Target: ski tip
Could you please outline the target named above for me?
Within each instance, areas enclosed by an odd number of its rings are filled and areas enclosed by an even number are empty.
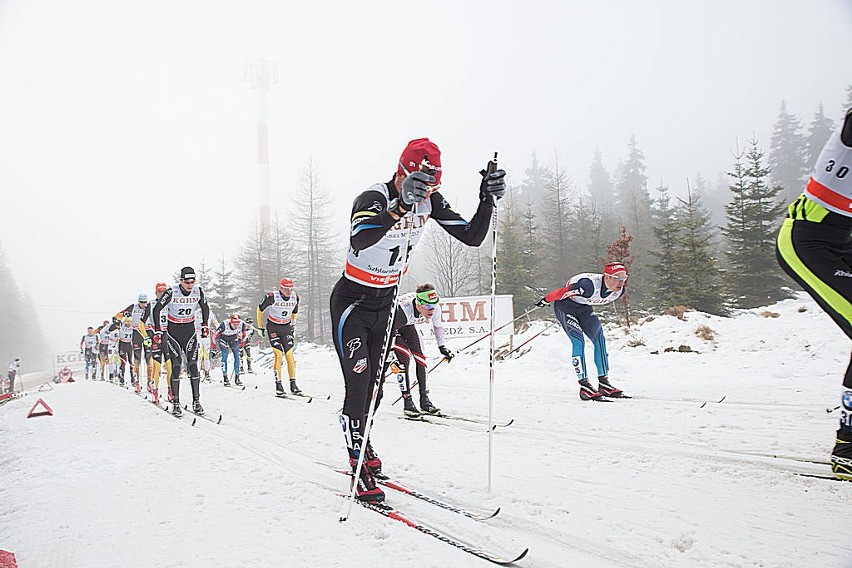
[[[192,421],[191,426],[195,426],[196,424],[197,418],[194,417]]]
[[[516,557],[512,560],[511,559],[510,563],[514,563],[519,561],[523,559],[528,553],[530,548],[526,548]]]
[[[700,408],[702,409],[706,406],[707,402],[706,400],[705,402],[701,404]]]
[[[501,507],[498,507],[492,514],[487,517],[488,519],[496,517],[501,511]]]
[[[721,403],[726,399],[726,395],[722,395],[724,396],[717,402],[719,403]]]
[[[216,423],[219,424],[221,424],[223,417],[223,416],[224,415],[220,414]]]
[[[312,402],[313,398],[314,397],[309,397],[307,401],[308,404]]]
[[[511,420],[503,426],[506,427],[507,427],[513,424],[514,422],[514,418],[513,419],[509,419]]]

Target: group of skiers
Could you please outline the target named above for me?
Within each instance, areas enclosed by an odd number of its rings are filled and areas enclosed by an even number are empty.
[[[506,194],[505,171],[496,167],[496,158],[480,174],[478,207],[470,222],[454,211],[441,192],[441,151],[429,138],[411,140],[401,154],[391,179],[368,187],[354,199],[350,220],[349,244],[344,271],[332,290],[330,301],[333,341],[346,388],[340,420],[358,500],[382,502],[385,495],[375,481],[382,478],[382,463],[369,438],[370,423],[381,400],[385,375],[389,370],[398,376],[406,417],[441,413],[429,398],[426,377],[426,359],[414,323],[430,322],[441,354],[447,362],[455,356],[445,345],[437,292],[432,284],[423,284],[408,294],[399,294],[399,282],[430,218],[445,231],[468,246],[479,247],[488,235],[497,202]],[[849,244],[852,221],[852,147],[852,109],[842,125],[825,146],[803,195],[792,205],[778,239],[777,258],[786,271],[804,287],[852,338],[852,249]],[[116,318],[83,337],[88,367],[99,344],[102,368],[115,334],[122,366],[133,357],[131,376],[137,378],[141,349],[150,347],[152,391],[156,397],[160,363],[166,361],[175,413],[180,414],[179,377],[183,356],[188,364],[194,411],[201,412],[197,361],[198,342],[208,337],[209,307],[190,267],[181,270],[180,283],[170,287],[158,283],[156,304],[151,310],[144,294]],[[572,343],[572,363],[579,385],[579,399],[592,401],[624,395],[610,380],[605,338],[592,306],[610,303],[622,296],[628,277],[627,265],[610,261],[600,273],[580,273],[536,302],[539,308],[552,302],[555,316]],[[258,334],[267,335],[274,351],[275,393],[283,396],[282,363],[287,362],[291,393],[300,393],[295,378],[293,323],[297,317],[299,301],[291,279],[282,278],[277,291],[268,293],[257,306]],[[831,459],[836,476],[852,481],[852,361],[844,379],[840,427]],[[247,323],[235,315],[218,325],[213,337],[222,352],[223,378],[227,381],[227,351],[234,355],[235,383],[239,384],[239,351],[246,338]],[[592,340],[598,385],[590,381],[584,355],[584,335]],[[414,403],[409,371],[412,359],[419,388],[419,408]],[[89,337],[101,333],[100,341]]]
[[[287,359],[290,391],[293,395],[302,393],[296,382],[296,367],[293,351],[295,345],[292,323],[298,314],[299,296],[294,292],[292,279],[282,278],[278,291],[265,295],[257,307],[258,326],[254,327],[252,318],[243,319],[238,313],[231,313],[219,323],[210,311],[204,292],[196,283],[196,272],[190,267],[183,267],[180,272],[179,283],[170,287],[163,283],[155,284],[155,301],[149,302],[147,293],[139,293],[136,302],[121,310],[100,326],[88,328],[80,343],[81,354],[85,355],[85,377],[94,379],[99,371],[100,380],[110,380],[124,386],[126,371],[129,370],[131,384],[138,394],[141,390],[141,364],[144,356],[147,388],[156,404],[160,402],[160,381],[163,374],[167,377],[167,400],[172,403],[172,412],[178,416],[182,413],[180,401],[180,378],[184,363],[190,383],[193,413],[204,414],[200,394],[201,372],[208,378],[214,355],[219,353],[223,384],[242,386],[240,375],[246,369],[252,374],[251,343],[256,331],[263,337],[269,328],[269,339],[275,356],[274,371],[276,396],[287,397],[282,382],[282,360]]]

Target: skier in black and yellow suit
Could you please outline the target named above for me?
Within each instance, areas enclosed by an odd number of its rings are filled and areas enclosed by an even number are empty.
[[[258,331],[262,335],[268,333],[269,341],[274,355],[273,368],[275,375],[276,396],[286,397],[282,382],[282,374],[283,360],[286,359],[290,384],[290,392],[294,394],[301,394],[300,390],[296,383],[296,365],[293,352],[295,342],[292,324],[297,319],[299,304],[299,296],[293,290],[294,283],[292,279],[286,277],[281,279],[278,291],[269,293],[265,296],[257,308]],[[264,325],[263,312],[266,311],[266,325]]]
[[[781,228],[776,242],[776,256],[782,268],[813,297],[852,340],[852,171],[852,108],[846,114],[843,124],[832,134],[818,158],[804,192],[788,209],[788,215]],[[852,360],[844,377],[841,399],[840,425],[831,458],[832,467],[836,477],[852,482]]]

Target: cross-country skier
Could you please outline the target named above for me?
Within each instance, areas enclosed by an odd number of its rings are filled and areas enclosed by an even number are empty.
[[[852,109],[849,109],[841,125],[831,136],[821,151],[802,195],[790,206],[777,238],[776,255],[778,262],[788,275],[807,291],[845,333],[852,338],[852,229]],[[852,360],[845,373],[841,398],[840,423],[831,457],[834,476],[852,482]]]
[[[167,345],[161,342],[154,342],[153,337],[157,329],[165,329],[168,323],[167,318],[167,311],[161,311],[160,316],[160,320],[155,326],[153,316],[153,308],[145,322],[146,330],[151,336],[152,343],[151,347],[152,363],[151,384],[152,400],[155,404],[159,402],[159,384],[164,361],[165,363],[165,372],[167,379],[167,399],[170,403],[172,399],[171,387],[168,377],[170,377],[171,371],[171,364],[168,356]],[[169,287],[164,283],[157,283],[155,286],[155,295],[158,301]]]
[[[345,381],[345,396],[341,423],[345,437],[349,460],[354,473],[361,451],[365,451],[364,462],[354,493],[359,500],[382,501],[385,495],[375,484],[374,473],[380,473],[381,462],[369,443],[363,444],[372,391],[377,382],[377,374],[383,370],[387,354],[382,351],[398,285],[398,277],[406,270],[410,251],[416,247],[428,218],[432,218],[453,237],[470,246],[480,246],[487,234],[495,202],[505,194],[505,171],[483,172],[478,209],[470,222],[464,220],[438,191],[441,181],[441,160],[439,148],[427,138],[410,141],[402,153],[393,176],[389,181],[373,185],[356,197],[352,207],[349,248],[344,273],[333,289],[330,299],[333,339]],[[376,404],[381,396],[381,381],[379,383]]]
[[[241,345],[240,372],[242,373],[246,372],[253,373],[251,365],[251,350],[252,344],[256,330],[253,324],[253,319],[249,317],[245,321],[247,329],[246,335]]]
[[[233,355],[232,369],[234,376],[234,384],[238,386],[243,386],[240,377],[240,346],[244,340],[246,332],[246,324],[243,322],[238,314],[232,314],[229,318],[221,323],[213,334],[213,341],[218,344],[221,358],[221,366],[223,377],[223,382],[225,386],[230,386],[227,364],[229,352]]]
[[[296,383],[296,364],[293,354],[295,342],[294,338],[293,325],[298,316],[299,302],[299,295],[293,291],[294,281],[286,277],[280,280],[278,291],[267,293],[257,308],[258,331],[261,335],[268,334],[270,344],[273,349],[273,367],[275,378],[276,395],[280,397],[286,396],[282,383],[282,372],[283,360],[286,359],[291,393],[300,394],[300,390]],[[264,310],[266,314],[266,326],[263,318]]]
[[[403,397],[405,415],[410,418],[418,418],[422,413],[437,414],[441,411],[433,405],[428,396],[426,359],[415,324],[430,322],[440,352],[448,362],[455,356],[445,345],[444,330],[439,311],[439,297],[432,284],[426,283],[417,287],[415,292],[400,296],[394,322],[394,350],[397,360],[397,377]],[[410,392],[411,388],[408,370],[410,357],[414,358],[419,391],[420,410],[415,405]]]
[[[8,388],[7,393],[14,393],[15,389],[15,381],[19,373],[20,369],[20,358],[15,358],[13,362],[9,366],[7,375],[8,383]]]
[[[157,301],[153,311],[153,319],[155,323],[160,322],[161,311],[167,310],[167,329],[160,328],[155,332],[154,343],[161,344],[165,333],[169,358],[171,362],[170,384],[172,389],[173,405],[172,413],[176,416],[181,416],[180,393],[180,376],[182,357],[186,358],[193,400],[192,407],[195,413],[201,415],[204,411],[200,401],[200,379],[197,362],[198,352],[198,344],[195,329],[195,311],[200,307],[202,315],[201,336],[209,335],[208,321],[209,309],[205,296],[200,286],[196,286],[196,273],[191,267],[183,267],[181,271],[179,284],[167,289]]]
[[[147,294],[143,292],[138,295],[137,302],[128,306],[115,315],[120,319],[130,317],[132,329],[131,345],[132,349],[132,358],[131,375],[136,392],[141,391],[139,381],[141,376],[140,368],[144,348],[146,360],[146,375],[149,382],[153,369],[150,349],[146,344],[151,345],[148,336],[149,332],[146,328],[145,323],[149,318],[151,310]]]
[[[86,333],[81,340],[81,352],[84,356],[85,366],[85,378],[94,380],[97,366],[97,358],[98,336],[93,327],[89,326]],[[91,368],[91,377],[89,372]]]
[[[98,338],[98,359],[100,374],[100,380],[104,382],[109,363],[109,335],[111,328],[116,325],[113,321],[112,325],[109,320],[104,320],[101,326],[96,331]]]
[[[579,383],[579,395],[581,400],[600,400],[602,396],[620,398],[624,393],[611,384],[608,377],[609,366],[604,333],[599,319],[592,309],[592,305],[604,305],[615,301],[621,296],[628,276],[626,268],[622,263],[614,262],[604,265],[603,274],[583,273],[570,278],[565,287],[552,291],[538,301],[535,305],[542,307],[551,302],[557,319],[572,342],[572,361]],[[598,372],[598,390],[594,388],[588,378],[584,352],[585,343],[584,334],[588,336],[593,343],[595,364]]]
[[[122,324],[119,328],[119,335],[118,354],[120,361],[118,373],[120,386],[124,386],[125,382],[125,369],[129,368],[130,372],[131,382],[138,394],[140,390],[138,383],[138,375],[136,375],[132,364],[133,356],[133,337],[134,329],[132,326],[132,318],[128,316],[123,318]]]

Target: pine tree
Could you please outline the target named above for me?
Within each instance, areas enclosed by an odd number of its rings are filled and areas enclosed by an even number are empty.
[[[519,189],[523,196],[526,203],[531,204],[536,211],[541,205],[547,181],[550,176],[550,172],[548,168],[540,164],[535,153],[532,153],[530,165],[525,170],[524,178],[520,185]]]
[[[713,231],[711,227],[710,215],[701,205],[700,196],[694,195],[688,185],[687,200],[677,198],[681,205],[679,230],[676,234],[678,280],[682,287],[683,301],[679,303],[707,313],[722,315],[727,314],[722,284],[722,273],[717,260],[712,253],[712,245]]]
[[[591,198],[592,208],[598,211],[604,212],[608,212],[612,211],[613,204],[615,197],[611,178],[603,163],[601,152],[596,149],[594,153],[589,172],[590,180],[588,187],[588,191]]]
[[[782,101],[779,115],[775,124],[770,144],[769,161],[769,168],[772,173],[771,177],[773,184],[782,187],[782,196],[785,201],[792,201],[798,196],[802,189],[808,172],[808,166],[805,159],[805,138],[802,132],[802,124],[794,115],[788,112],[786,102]]]
[[[541,280],[540,285],[544,287],[555,287],[563,284],[566,278],[566,272],[572,270],[572,242],[570,236],[570,213],[572,200],[576,198],[576,189],[564,171],[560,170],[557,158],[551,175],[546,185],[540,212],[543,221],[540,232],[539,245],[542,254],[541,258],[546,260],[541,267]]]
[[[31,299],[21,293],[4,253],[0,244],[0,296],[3,300],[0,304],[0,318],[9,324],[0,328],[0,365],[5,365],[3,373],[5,378],[5,368],[16,358],[20,358],[23,372],[30,372],[48,364],[44,351],[45,341],[34,305]]]
[[[525,235],[524,207],[510,190],[502,201],[503,205],[498,230],[499,243],[498,248],[497,293],[502,294],[511,294],[513,298],[514,310],[519,313],[527,307],[531,299],[539,297],[537,293],[531,293],[528,286],[534,280],[534,263],[530,261],[530,255],[527,249],[529,239]]]
[[[728,242],[727,256],[731,269],[728,273],[728,280],[733,306],[741,308],[748,308],[760,306],[789,297],[784,288],[786,282],[774,258],[774,241],[785,207],[777,200],[782,187],[769,185],[769,170],[763,163],[764,153],[760,150],[757,139],[752,139],[746,152],[736,152],[733,171],[728,174],[733,180],[731,187],[732,199],[726,207],[728,223],[722,230]]]
[[[616,189],[618,207],[617,211],[622,224],[633,238],[632,253],[635,264],[631,273],[632,286],[634,298],[640,304],[650,298],[646,272],[652,240],[651,201],[647,186],[648,179],[646,173],[645,156],[639,147],[635,136],[631,136],[628,146],[628,159],[621,165]]]
[[[254,311],[254,306],[243,306],[241,310],[236,292],[236,286],[234,282],[234,270],[227,267],[225,256],[223,254],[220,261],[211,273],[211,277],[206,289],[206,293],[211,312],[216,315],[217,321],[223,321],[231,313],[238,311],[246,313],[249,317],[253,317]]]
[[[813,167],[823,147],[831,135],[834,128],[834,122],[825,116],[822,102],[820,103],[813,119],[810,124],[807,136],[805,140],[804,160],[808,168]]]
[[[681,225],[670,199],[668,186],[661,184],[656,190],[658,194],[652,211],[654,220],[653,233],[658,244],[650,254],[656,261],[649,266],[654,276],[654,285],[656,291],[654,305],[660,309],[665,309],[673,306],[684,305],[684,296],[685,288],[683,274],[679,255],[678,242]]]

